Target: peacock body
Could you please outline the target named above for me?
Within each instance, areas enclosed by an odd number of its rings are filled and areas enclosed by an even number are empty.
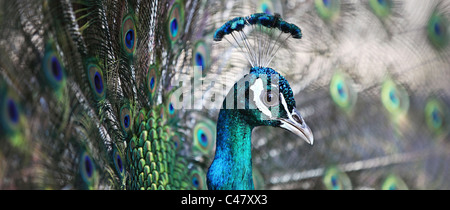
[[[450,78],[450,5],[447,1],[354,0],[256,1],[186,0],[134,0],[122,1],[100,0],[62,0],[12,1],[0,0],[0,189],[149,189],[153,190],[208,189],[450,189],[448,162],[450,158],[449,132]],[[278,84],[273,79],[264,81],[264,75],[276,76]],[[269,114],[275,109],[279,115]]]

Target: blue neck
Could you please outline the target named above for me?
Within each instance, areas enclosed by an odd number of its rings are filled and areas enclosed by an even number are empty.
[[[214,160],[208,171],[207,178],[208,188],[215,190],[247,190],[254,189],[252,174],[251,145],[251,134],[253,127],[251,126],[244,120],[246,118],[236,109],[222,109],[219,114],[217,125],[216,152]]]

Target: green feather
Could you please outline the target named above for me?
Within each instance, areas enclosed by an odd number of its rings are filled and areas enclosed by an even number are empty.
[[[191,182],[191,186],[194,188],[192,189],[201,190],[207,190],[206,181],[206,176],[205,172],[202,171],[202,169],[195,169],[191,171],[190,176]]]
[[[438,136],[444,135],[444,134],[448,133],[449,129],[448,120],[449,122],[449,114],[447,106],[446,106],[439,100],[435,98],[432,98],[427,101],[424,114],[425,114],[425,120],[427,125],[429,129],[433,133]]]
[[[131,132],[133,129],[134,124],[133,123],[133,111],[131,106],[128,102],[124,102],[124,103],[120,108],[119,112],[120,120],[120,125],[122,129],[123,133],[125,137],[131,134]]]
[[[337,106],[341,108],[346,111],[350,111],[354,106],[356,102],[357,98],[357,94],[354,89],[353,86],[353,82],[347,75],[343,73],[338,72],[336,73],[335,73],[331,80],[330,85],[330,91],[331,97]]]
[[[99,64],[99,62],[95,59],[88,59],[88,60],[85,65],[87,78],[90,86],[90,91],[94,97],[95,100],[99,101],[105,99],[106,95],[107,90],[106,92],[107,87],[105,81],[106,81],[104,76],[103,71]]]
[[[147,73],[146,80],[145,90],[148,96],[149,100],[150,101],[154,101],[156,98],[158,87],[160,80],[160,72],[159,68],[157,64],[153,64],[151,65],[150,65]]]
[[[188,165],[179,165],[179,170],[175,167],[178,160],[177,150],[175,145],[175,141],[171,141],[171,136],[179,136],[179,133],[172,133],[166,126],[166,121],[163,120],[165,112],[165,106],[159,105],[150,110],[147,116],[147,123],[143,121],[141,122],[147,124],[140,128],[138,135],[130,138],[127,151],[127,168],[131,175],[127,181],[127,185],[129,189],[178,189],[181,187],[175,183],[185,182],[189,177],[187,173],[173,173],[178,170],[185,171]],[[145,111],[141,110],[141,114],[145,117]]]
[[[254,167],[252,169],[253,178],[255,189],[256,190],[263,190],[265,189],[265,185],[264,178],[260,171]]]
[[[381,19],[385,19],[389,17],[392,13],[393,2],[390,0],[385,0],[381,1],[377,0],[369,0],[369,4],[372,11],[375,15]]]
[[[443,49],[448,45],[450,38],[449,27],[449,23],[447,17],[439,13],[435,12],[431,15],[427,27],[427,32],[429,41],[431,42],[436,49]]]
[[[42,62],[42,70],[44,77],[51,88],[53,88],[57,93],[61,94],[61,90],[66,84],[66,74],[64,68],[64,66],[61,60],[53,48],[52,44],[50,41],[46,46],[45,54],[43,59]]]
[[[121,34],[121,42],[122,48],[127,55],[131,57],[135,54],[137,46],[137,34],[138,34],[136,25],[136,21],[133,15],[128,15],[126,16],[125,16],[122,22],[121,31],[120,36]]]
[[[387,79],[383,84],[381,88],[381,100],[383,104],[386,109],[390,114],[392,117],[397,118],[406,114],[409,108],[409,98],[408,94],[405,89],[401,86],[396,84],[393,80]]]
[[[201,68],[200,71],[203,76],[205,75],[209,68],[210,62],[210,56],[211,52],[209,46],[202,40],[200,40],[196,42],[192,51],[192,61],[193,67]]]
[[[198,153],[209,156],[213,155],[213,150],[215,146],[216,136],[216,127],[214,122],[210,120],[206,119],[204,119],[196,124],[193,129],[193,146],[192,148],[194,153]]]
[[[80,153],[79,158],[79,171],[81,179],[85,188],[88,189],[94,189],[97,187],[98,183],[98,179],[99,177],[96,164],[95,163],[91,156],[85,151],[84,151]]]
[[[346,174],[336,167],[334,166],[330,166],[332,167],[327,168],[323,176],[323,183],[328,190],[348,190],[352,189],[352,186],[349,178]]]
[[[320,0],[315,0],[315,7],[318,14],[323,20],[328,21],[333,21],[337,19],[339,17],[341,8],[341,4],[340,0],[326,0],[328,1]]]
[[[381,187],[382,190],[408,190],[408,188],[407,186],[401,178],[395,175],[391,174],[386,178]]]

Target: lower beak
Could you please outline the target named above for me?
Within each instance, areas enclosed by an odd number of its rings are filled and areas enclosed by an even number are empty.
[[[295,134],[300,137],[308,143],[308,144],[313,145],[314,142],[314,138],[311,130],[307,124],[304,121],[301,115],[299,114],[295,108],[292,111],[292,113],[288,113],[288,119],[284,119],[284,118],[279,119],[281,122],[281,127]]]

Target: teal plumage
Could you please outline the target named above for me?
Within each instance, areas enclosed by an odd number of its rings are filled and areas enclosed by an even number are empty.
[[[98,0],[63,0],[12,1],[0,0],[0,189],[208,189],[208,170],[220,151],[219,147],[240,136],[237,129],[222,129],[226,125],[253,128],[245,133],[249,141],[245,142],[245,166],[229,165],[231,179],[239,180],[244,173],[245,182],[226,183],[224,188],[261,189],[449,189],[449,154],[450,90],[448,86],[450,63],[450,3],[440,0],[427,1],[379,0],[355,1],[337,0],[277,1],[273,0],[233,1],[188,0],[122,1]],[[283,130],[274,122],[261,125],[254,117],[264,113],[264,107],[234,118],[233,110],[220,111],[223,99],[240,79],[252,77],[259,84],[258,77],[265,71],[275,71],[285,79],[292,96],[287,103],[296,108],[280,115],[289,114],[308,124],[314,137],[314,145],[310,146],[299,137]],[[254,25],[242,27],[242,22],[254,20],[244,18],[256,13],[273,15],[261,27]],[[224,33],[219,43],[216,31],[230,20],[237,20],[228,27],[237,31]],[[249,91],[260,91],[257,87],[249,84]],[[252,99],[244,94],[235,99]],[[259,58],[248,51],[262,53]]]

